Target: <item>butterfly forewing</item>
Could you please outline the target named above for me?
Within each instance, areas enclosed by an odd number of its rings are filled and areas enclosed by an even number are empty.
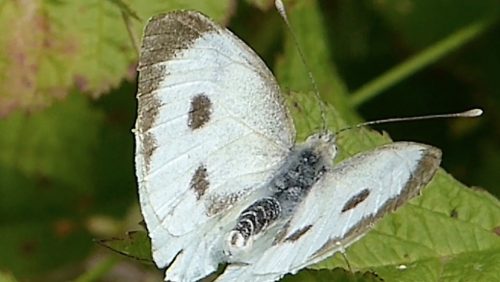
[[[136,140],[136,168],[142,212],[152,241],[154,259],[160,268],[176,261],[170,268],[172,279],[198,279],[214,271],[219,261],[211,257],[221,234],[211,231],[214,218],[226,213],[239,201],[264,183],[284,160],[294,143],[295,131],[283,103],[279,88],[271,73],[255,53],[225,28],[220,27],[198,12],[178,11],[153,17],[145,28],[139,64],[138,113],[135,132]]]

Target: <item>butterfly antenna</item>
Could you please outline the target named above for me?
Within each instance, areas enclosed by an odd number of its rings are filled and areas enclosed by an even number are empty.
[[[382,124],[387,123],[393,123],[411,121],[424,120],[446,118],[472,118],[481,116],[483,114],[483,110],[478,108],[473,109],[462,112],[457,113],[441,114],[435,114],[419,116],[408,117],[394,118],[390,118],[378,120],[370,121],[362,123],[352,126],[341,129],[337,132],[337,134],[341,132],[362,127],[370,125]]]
[[[306,69],[308,73],[309,78],[313,88],[314,94],[319,106],[321,114],[322,126],[322,131],[326,132],[327,128],[326,113],[326,108],[325,104],[321,98],[316,82],[309,66],[306,60],[303,52],[299,44],[296,36],[289,22],[285,7],[281,0],[275,0],[275,6],[286,25],[299,54],[300,59],[302,63]]]

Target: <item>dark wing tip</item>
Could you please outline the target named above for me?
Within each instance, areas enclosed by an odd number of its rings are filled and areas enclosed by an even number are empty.
[[[165,61],[174,58],[177,52],[181,51],[190,47],[193,42],[207,32],[217,30],[218,26],[206,16],[201,13],[196,11],[179,10],[171,12],[157,15],[150,18],[144,30],[139,63],[139,69],[149,65]]]

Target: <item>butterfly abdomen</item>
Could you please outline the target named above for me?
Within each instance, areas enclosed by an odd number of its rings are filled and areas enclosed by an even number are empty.
[[[245,244],[249,237],[260,232],[279,217],[282,212],[280,203],[278,201],[275,197],[270,197],[268,198],[260,199],[252,204],[241,213],[238,219],[238,221],[234,229],[233,229],[237,234],[231,238],[231,244],[236,245],[238,244],[238,238],[241,236]]]

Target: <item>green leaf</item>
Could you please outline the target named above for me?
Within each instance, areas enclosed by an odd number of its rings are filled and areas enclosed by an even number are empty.
[[[109,101],[113,106],[113,110],[108,109],[106,98],[97,103],[91,103],[85,96],[73,94],[63,101],[40,112],[28,115],[19,112],[0,121],[0,162],[0,232],[2,239],[0,243],[0,268],[9,270],[19,277],[39,277],[40,273],[46,273],[62,265],[80,261],[87,256],[92,246],[92,236],[87,225],[87,219],[94,214],[124,215],[135,193],[135,182],[132,161],[132,139],[130,131],[133,115],[129,110],[133,105],[133,95],[109,95]]]
[[[0,92],[0,117],[16,109],[35,109],[51,103],[55,100],[66,96],[74,86],[95,98],[116,87],[125,79],[135,79],[134,67],[137,57],[134,40],[129,37],[140,38],[144,24],[149,17],[160,12],[182,8],[196,8],[219,20],[228,18],[230,4],[228,0],[218,1],[176,1],[130,0],[126,6],[123,1],[97,0],[81,1],[30,1],[23,4],[13,1],[3,1],[0,5],[0,26],[9,27],[3,31],[0,41]],[[139,17],[143,22],[131,21],[124,21],[124,17]]]
[[[151,245],[150,240],[146,232],[142,231],[130,231],[132,232],[127,232],[126,236],[122,238],[118,238],[99,240],[97,242],[102,245],[120,254],[124,255],[133,259],[139,260],[143,262],[153,264],[153,261],[151,251]]]
[[[386,215],[367,235],[347,249],[346,256],[351,268],[356,271],[373,271],[386,281],[455,281],[455,277],[466,276],[475,277],[481,281],[494,281],[500,279],[498,270],[500,263],[500,202],[495,198],[483,190],[469,188],[461,184],[448,174],[441,170],[436,175],[421,196],[411,201],[395,213]],[[367,129],[360,129],[346,132],[337,137],[340,154],[337,161],[344,159],[356,153],[391,141],[388,137]],[[289,103],[298,105],[290,108],[299,132],[310,131],[310,123],[317,122],[318,107],[311,95],[307,94],[294,93],[292,98],[301,98],[300,103],[296,101]],[[337,253],[332,259],[328,259],[313,268],[321,269],[348,268],[344,257]],[[468,260],[469,267],[463,267],[463,260]],[[329,120],[335,119],[334,114],[329,114]],[[308,116],[316,117],[316,121],[311,121]]]
[[[373,271],[385,281],[455,281],[452,276],[469,275],[473,277],[484,277],[483,281],[494,281],[499,279],[498,272],[500,245],[500,236],[497,231],[500,227],[500,202],[485,191],[470,189],[461,184],[443,171],[440,171],[424,191],[422,196],[411,201],[395,213],[386,215],[374,229],[347,250],[346,256],[351,268],[356,271]],[[337,162],[359,152],[363,151],[391,141],[388,137],[367,129],[357,129],[341,133],[338,137],[339,155]],[[311,94],[295,93],[289,97],[290,108],[300,137],[302,132],[310,133],[312,124],[319,121],[317,102]],[[337,267],[348,268],[344,257],[338,253],[332,259],[328,259],[314,267],[318,269],[333,269]],[[340,118],[330,106],[327,120],[334,120]],[[464,258],[468,258],[470,267],[462,268]],[[467,270],[469,273],[456,273],[458,270]],[[339,128],[334,123],[332,128]]]
[[[18,280],[10,273],[2,271],[0,271],[0,281],[5,282],[17,282]]]
[[[453,281],[458,277],[470,276],[483,281],[494,281],[499,279],[500,237],[495,231],[500,225],[500,202],[486,192],[473,190],[460,184],[449,175],[441,171],[425,189],[422,196],[410,202],[394,214],[387,215],[373,230],[347,250],[346,256],[351,267],[358,271],[374,271],[382,278],[388,281]],[[338,254],[332,259],[328,259],[316,266],[318,268],[346,267],[344,258]],[[463,266],[466,259],[468,267]]]
[[[273,6],[274,8],[274,1],[272,0],[245,0],[248,2],[262,10],[271,9]]]
[[[98,141],[99,124],[102,120],[102,113],[91,109],[87,100],[82,95],[73,95],[60,106],[54,106],[41,113],[26,115],[18,113],[0,121],[0,164],[0,230],[2,237],[0,244],[1,251],[0,266],[9,268],[17,275],[33,274],[84,257],[90,248],[89,235],[84,228],[80,215],[88,205],[88,189],[93,186],[92,176],[93,160],[92,152],[97,147]],[[62,249],[69,253],[58,251]]]
[[[103,118],[103,114],[90,108],[89,103],[82,95],[70,95],[64,104],[52,107],[43,112],[30,115],[18,113],[0,121],[0,131],[7,134],[0,135],[0,164],[4,166],[9,167],[29,176],[56,180],[81,191],[85,190],[90,184],[92,169],[92,157],[88,155],[91,150],[95,149],[98,143],[99,125]]]
[[[19,222],[0,222],[0,234],[2,234],[2,240],[0,240],[0,248],[2,252],[0,256],[0,268],[12,271],[17,277],[24,277],[28,276],[33,277],[40,273],[65,264],[74,263],[80,260],[87,255],[90,249],[90,245],[88,241],[90,237],[87,232],[83,230],[80,222],[66,212],[66,215],[61,215],[60,218],[44,219],[41,215],[39,218],[28,220],[24,218]]]
[[[369,272],[357,272],[353,273],[339,268],[332,270],[321,269],[323,270],[305,270],[300,272],[296,275],[287,275],[280,281],[287,282],[298,282],[305,281],[318,282],[325,281],[323,282],[334,281],[340,281],[355,282],[359,281],[368,282],[383,282],[384,280],[378,277],[375,273]]]
[[[486,192],[470,189],[461,184],[443,171],[439,171],[421,196],[411,201],[395,213],[386,215],[376,227],[364,237],[347,249],[346,257],[353,271],[372,271],[385,281],[455,281],[462,277],[473,277],[482,281],[494,281],[499,280],[500,237],[497,231],[500,225],[500,202]],[[286,97],[298,132],[298,139],[302,140],[317,129],[320,113],[318,104],[312,92],[292,92]],[[340,154],[337,161],[390,141],[389,137],[367,129],[357,129],[341,133],[337,138]],[[280,62],[277,72],[286,74],[285,81],[295,85],[302,83],[304,89],[311,89],[306,86],[307,77],[297,71],[303,68],[292,54],[281,59],[291,62]],[[322,44],[323,36],[319,31],[321,26],[308,25],[308,29],[296,29],[299,38],[308,36],[308,42],[320,42],[318,46],[309,46],[309,56],[316,55],[321,62],[325,59]],[[346,126],[345,113],[352,111],[347,104],[337,103],[327,107],[328,124],[333,131]],[[334,257],[318,264],[315,268],[332,270],[337,267],[348,268],[344,257],[337,253]],[[303,279],[317,279],[321,281],[330,274],[315,274],[319,277]],[[328,64],[317,64],[323,68],[323,73],[329,73]],[[302,24],[308,18],[307,13],[301,15]],[[343,110],[338,107],[348,107]]]
[[[359,121],[359,118],[348,104],[347,95],[347,90],[336,69],[330,55],[325,28],[320,10],[315,0],[305,0],[289,5],[287,10],[292,29],[297,36],[299,46],[304,52],[304,58],[310,70],[316,81],[319,92],[323,99],[329,103],[335,105],[336,109],[343,117],[346,121]],[[275,68],[275,74],[282,87],[283,92],[288,92],[288,90],[303,92],[313,91],[312,85],[308,72],[300,58],[297,47],[289,31],[284,32],[289,35],[286,38],[284,54],[280,58]]]

